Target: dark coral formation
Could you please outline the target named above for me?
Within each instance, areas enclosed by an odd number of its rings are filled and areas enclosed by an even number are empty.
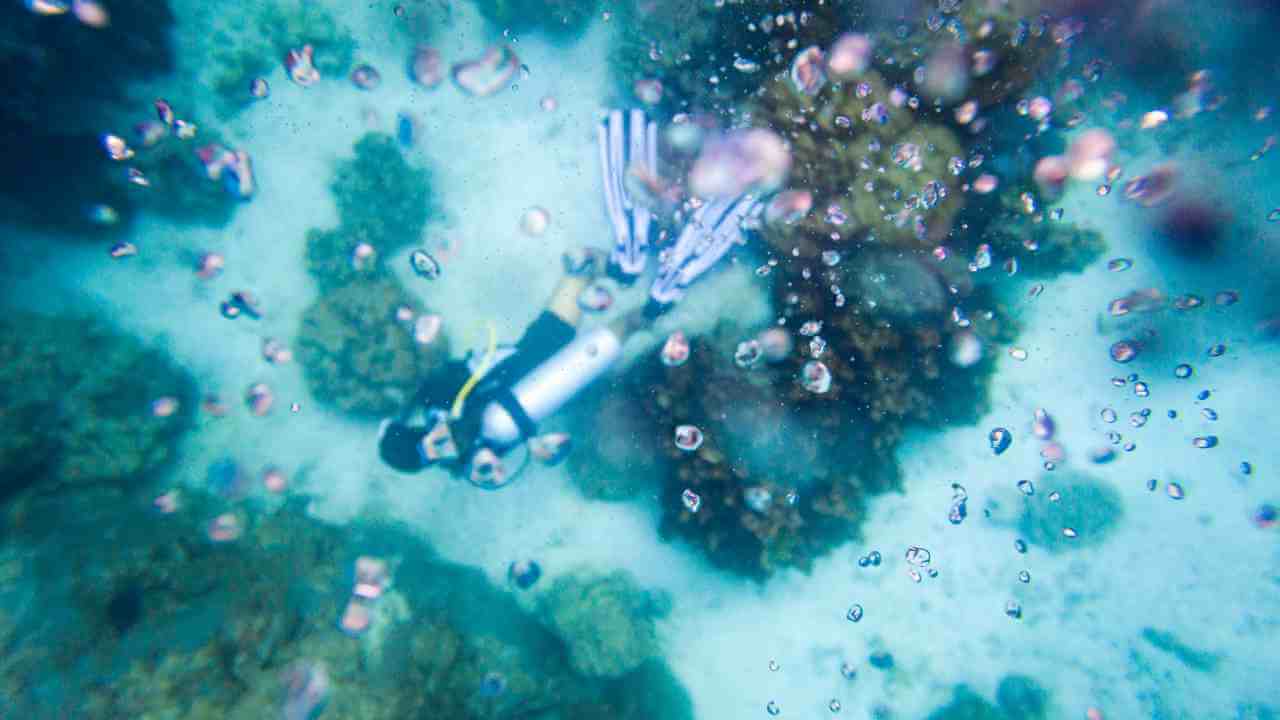
[[[358,278],[379,277],[386,274],[385,260],[401,248],[418,243],[432,208],[430,172],[407,162],[394,139],[385,134],[368,133],[355,144],[353,157],[339,161],[330,187],[340,214],[339,228],[309,231],[307,239],[307,267],[322,287],[338,287]],[[363,243],[370,247],[373,256],[363,260],[355,258],[356,247]]]
[[[574,672],[569,648],[478,572],[438,560],[430,549],[399,527],[375,523],[338,529],[308,518],[301,498],[269,514],[252,510],[245,535],[232,544],[212,544],[201,536],[206,519],[223,509],[216,499],[184,491],[181,509],[171,515],[138,515],[143,498],[99,488],[68,499],[27,494],[1,509],[0,525],[15,538],[18,568],[0,564],[0,573],[21,572],[23,583],[6,583],[0,596],[38,594],[40,604],[13,616],[0,617],[0,641],[6,647],[0,708],[15,717],[164,717],[219,718],[310,717],[285,705],[288,677],[295,669],[323,667],[329,684],[324,716],[373,720],[421,716],[478,720],[518,717],[550,717],[589,720],[693,717],[688,696],[660,660],[649,660],[610,680],[585,677]],[[394,561],[394,584],[378,605],[392,608],[363,639],[342,634],[335,623],[351,586],[350,566],[357,552],[375,552]]]
[[[37,482],[53,493],[59,488],[80,489],[102,483],[135,483],[172,461],[176,440],[189,425],[196,398],[191,379],[159,352],[87,318],[61,318],[11,311],[0,318],[0,396],[0,424],[4,425],[0,445],[0,497]],[[164,397],[177,400],[176,410],[164,417],[153,412],[152,402]]]
[[[422,378],[448,357],[448,344],[442,337],[424,345],[415,339],[413,323],[397,320],[397,311],[407,307],[415,317],[424,311],[394,280],[358,280],[326,293],[305,311],[295,345],[313,394],[320,400],[346,412],[369,416],[384,416],[395,412],[408,398]]]
[[[583,33],[593,18],[598,17],[599,0],[474,0],[481,14],[494,30],[513,33],[518,37],[528,33],[539,33],[556,40],[565,41],[575,39]]]
[[[96,139],[111,114],[130,104],[130,85],[168,73],[174,64],[170,35],[175,20],[167,2],[151,0],[121,0],[110,3],[111,24],[104,28],[90,28],[69,15],[43,17],[27,10],[21,2],[6,3],[0,10],[0,72],[5,90],[0,102],[0,202],[7,218],[23,223],[83,233],[102,229],[87,218],[86,207],[100,202],[119,207],[128,202],[128,193],[114,181],[119,168],[106,159]]]
[[[866,496],[891,488],[896,481],[886,455],[871,447],[867,426],[826,411],[822,405],[808,402],[791,366],[737,368],[730,355],[739,338],[726,330],[713,338],[695,339],[688,364],[675,368],[665,367],[656,356],[640,360],[610,394],[630,400],[620,411],[602,412],[608,405],[587,414],[590,423],[612,427],[629,414],[625,431],[619,430],[622,445],[610,456],[594,445],[576,449],[575,481],[584,484],[582,475],[601,463],[627,474],[637,472],[635,464],[657,455],[656,471],[635,476],[634,481],[658,496],[662,511],[661,532],[665,537],[682,539],[700,546],[714,564],[759,579],[782,567],[808,567],[813,559],[853,536],[860,521]],[[704,432],[706,440],[696,452],[681,451],[672,441],[676,426],[692,423]],[[682,496],[687,489],[699,497],[698,511],[690,511]],[[768,498],[752,507],[747,496]],[[585,483],[598,483],[594,475],[587,475]]]

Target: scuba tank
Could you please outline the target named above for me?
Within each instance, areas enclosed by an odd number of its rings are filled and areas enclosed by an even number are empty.
[[[550,416],[612,366],[621,355],[621,341],[608,327],[600,327],[578,337],[514,384],[510,392],[528,419],[536,423]],[[522,433],[518,422],[500,402],[493,401],[483,410],[481,432],[482,440],[499,448],[508,447],[522,440]]]

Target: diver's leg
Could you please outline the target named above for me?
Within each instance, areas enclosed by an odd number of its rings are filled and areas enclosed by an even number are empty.
[[[583,313],[578,301],[579,297],[592,281],[592,277],[579,275],[566,275],[559,280],[545,309],[555,315],[569,325],[576,328],[580,323]]]

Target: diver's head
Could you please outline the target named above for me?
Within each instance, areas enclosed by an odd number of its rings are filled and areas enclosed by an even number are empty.
[[[420,450],[424,438],[427,433],[426,429],[411,427],[397,421],[388,421],[382,428],[379,440],[379,453],[385,464],[398,471],[408,473],[419,471],[429,463]]]
[[[428,427],[413,427],[398,421],[387,421],[381,430],[379,449],[382,459],[391,467],[402,472],[414,472],[436,462],[454,460],[460,456],[454,439],[451,427],[446,413],[434,413],[427,416]]]

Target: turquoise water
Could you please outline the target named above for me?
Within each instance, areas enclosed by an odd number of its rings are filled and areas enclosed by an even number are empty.
[[[1222,718],[1260,720],[1280,714],[1274,425],[1268,412],[1277,354],[1273,42],[1280,19],[1264,2],[945,0],[938,2],[437,2],[20,1],[5,6],[0,57],[4,69],[0,366],[0,718],[876,718]],[[415,392],[429,388],[462,457],[407,471],[390,457],[386,420],[425,430]],[[471,373],[487,354],[554,318],[563,335],[534,333],[554,357],[528,374]],[[500,441],[480,420],[501,385],[536,422],[532,443]],[[473,473],[486,442],[503,464],[497,478]]]

